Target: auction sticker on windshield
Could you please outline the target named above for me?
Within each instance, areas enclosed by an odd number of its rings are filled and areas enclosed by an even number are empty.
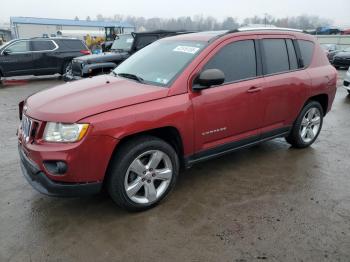
[[[200,48],[188,46],[178,46],[172,51],[178,52],[182,52],[191,54],[195,54]]]

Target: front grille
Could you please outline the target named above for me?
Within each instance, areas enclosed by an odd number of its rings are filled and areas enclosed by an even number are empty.
[[[21,124],[22,133],[22,137],[24,140],[24,141],[28,142],[30,138],[32,126],[33,125],[33,121],[25,115],[23,113]]]
[[[77,76],[81,76],[82,63],[73,60],[72,65],[72,71],[73,75]]]
[[[37,132],[38,126],[39,128],[39,123],[36,121],[23,114],[22,116],[21,125],[21,131],[22,141],[28,143],[32,137],[33,138],[34,138]]]

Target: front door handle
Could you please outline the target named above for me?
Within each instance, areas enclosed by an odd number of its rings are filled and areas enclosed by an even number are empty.
[[[263,89],[262,88],[255,86],[253,86],[246,91],[249,93],[254,93],[259,92]]]

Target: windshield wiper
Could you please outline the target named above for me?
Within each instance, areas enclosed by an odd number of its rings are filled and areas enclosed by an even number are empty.
[[[113,75],[120,76],[126,78],[132,79],[138,81],[140,83],[144,83],[144,79],[134,74],[126,73],[118,73],[112,72],[115,74]]]

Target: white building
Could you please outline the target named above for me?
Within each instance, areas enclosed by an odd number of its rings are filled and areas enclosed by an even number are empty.
[[[96,37],[105,35],[105,27],[114,27],[119,28],[121,32],[126,33],[135,32],[135,27],[125,22],[115,22],[93,21],[79,20],[57,19],[40,18],[26,17],[11,17],[10,20],[12,35],[13,38],[21,38],[44,37],[54,37],[62,35],[63,36],[80,38],[83,39],[87,35],[94,36]]]

